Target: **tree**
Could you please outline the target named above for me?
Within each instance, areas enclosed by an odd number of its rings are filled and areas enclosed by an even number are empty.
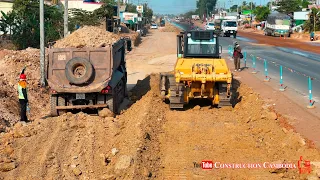
[[[195,15],[197,13],[194,11],[187,11],[189,12],[185,12],[187,13],[180,15],[186,18],[192,18],[192,15]]]
[[[2,11],[1,10],[2,18],[0,20],[0,32],[1,30],[4,34],[4,36],[6,36],[8,32],[8,28],[9,30],[9,34],[11,34],[13,26],[14,26],[14,23],[16,15],[14,11],[9,12],[6,14]]]
[[[210,14],[208,13],[214,11],[214,8],[215,10],[217,0],[198,0],[196,6],[197,4],[197,11],[196,9],[197,14],[201,17],[206,14]]]
[[[320,10],[315,8],[312,8],[310,13],[309,16],[310,17],[308,21],[305,22],[304,27],[305,31],[309,31],[310,32],[320,30]]]
[[[143,5],[143,17],[145,17],[149,20],[151,20],[153,15],[153,10],[152,9],[148,7],[147,3],[146,3],[144,4]]]
[[[237,12],[238,6],[239,5],[234,5],[230,7],[230,12]]]
[[[24,49],[30,47],[39,48],[40,44],[39,9],[39,0],[32,1],[26,0],[15,0],[13,4],[13,11],[6,14],[7,18],[1,22],[6,24],[12,31],[11,35],[11,39],[18,49]],[[44,5],[44,17],[45,39],[45,43],[61,38],[63,34],[63,11],[58,7],[54,6]]]
[[[137,6],[131,3],[128,3],[126,6],[126,11],[129,12],[133,13],[137,13],[137,8],[136,10]]]
[[[253,14],[257,15],[256,16],[256,20],[261,21],[262,21],[266,20],[269,14],[270,14],[270,10],[269,7],[265,6],[260,6],[256,7],[253,11]]]
[[[280,7],[276,10],[282,13],[288,14],[296,11],[300,11],[301,9],[301,0],[283,0],[279,1],[277,5]]]
[[[308,8],[309,3],[310,4],[309,0],[302,0],[301,4],[303,8]]]

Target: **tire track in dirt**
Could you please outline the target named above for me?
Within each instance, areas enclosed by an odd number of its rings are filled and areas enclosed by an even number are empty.
[[[165,121],[163,128],[164,133],[159,138],[160,142],[161,166],[159,179],[193,179],[197,178],[204,179],[262,179],[303,178],[307,175],[299,175],[297,168],[293,169],[267,168],[246,168],[242,169],[234,168],[224,168],[214,169],[206,171],[202,170],[200,164],[202,160],[212,160],[213,162],[230,163],[263,164],[264,162],[275,163],[292,163],[296,165],[299,158],[301,156],[312,161],[320,161],[319,151],[308,147],[305,140],[298,134],[280,127],[281,122],[281,118],[274,113],[271,109],[267,108],[266,104],[260,100],[259,96],[246,86],[242,84],[238,91],[241,96],[241,102],[237,104],[234,109],[226,107],[219,109],[214,108],[212,109],[207,106],[199,107],[182,111],[170,111],[166,112]],[[314,169],[313,174],[317,173]]]

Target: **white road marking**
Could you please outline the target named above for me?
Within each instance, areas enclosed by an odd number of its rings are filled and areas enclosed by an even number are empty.
[[[301,63],[297,63],[303,66],[307,67],[308,65],[303,64]]]

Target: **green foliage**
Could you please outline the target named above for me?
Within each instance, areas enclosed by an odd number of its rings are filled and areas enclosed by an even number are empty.
[[[40,25],[39,8],[39,1],[19,0],[15,0],[13,6],[13,11],[8,13],[2,18],[1,25],[1,29],[8,28],[11,33],[11,39],[18,49],[24,49],[30,47],[39,48],[40,44],[40,30],[39,23]],[[63,11],[56,6],[52,6],[44,5],[44,17],[45,39],[45,43],[56,40],[62,37],[63,27]]]
[[[309,3],[310,4],[309,0],[302,0],[301,4],[303,8],[308,8]]]
[[[279,1],[277,5],[279,6],[278,10],[276,10],[282,13],[288,14],[296,11],[300,11],[301,9],[302,1],[300,0],[283,0]]]
[[[150,21],[152,18],[153,14],[153,10],[151,8],[150,9],[146,3],[144,4],[143,5],[143,9],[144,13],[143,11],[143,17],[145,17]]]
[[[194,11],[190,11],[186,12],[187,13],[180,15],[183,16],[185,18],[192,18],[192,15],[196,15],[196,12]]]
[[[238,5],[234,5],[230,7],[230,12],[237,12]]]
[[[265,6],[259,6],[255,8],[253,12],[253,14],[257,15],[256,16],[256,20],[261,21],[262,21],[266,20],[269,14],[270,14],[270,10],[269,7]]]
[[[320,30],[320,10],[315,8],[312,8],[310,15],[310,19],[304,23],[304,27],[305,31],[310,31],[308,32],[316,31]]]
[[[99,8],[95,10],[92,12],[80,9],[74,8],[69,10],[71,15],[71,16],[69,19],[69,27],[68,27],[70,31],[74,31],[76,29],[76,25],[83,26],[95,26],[100,25],[102,20],[103,20],[107,17],[112,17],[114,12],[112,3],[108,4],[104,4]]]
[[[6,14],[2,11],[1,10],[2,18],[1,20],[0,18],[0,32],[1,30],[4,34],[4,36],[6,36],[8,32],[8,28],[9,30],[9,34],[11,34],[12,30],[12,29],[14,25],[15,16],[16,16],[15,12],[9,12]]]
[[[137,13],[137,9],[136,11],[137,6],[131,3],[128,3],[126,9],[127,12],[136,13]]]
[[[113,5],[117,5],[117,1],[113,0],[102,0],[101,2],[105,3],[106,4]]]
[[[217,0],[198,0],[196,4],[197,6],[197,11],[196,9],[197,14],[201,17],[204,17],[202,16],[208,12],[206,11],[210,12],[214,11],[214,8],[215,10]]]

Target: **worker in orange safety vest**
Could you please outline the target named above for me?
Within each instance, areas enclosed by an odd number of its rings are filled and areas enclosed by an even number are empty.
[[[27,117],[28,99],[27,92],[27,88],[26,75],[24,74],[25,68],[24,68],[21,73],[19,78],[18,87],[18,92],[20,108],[20,120],[25,122],[29,122],[28,118]]]

